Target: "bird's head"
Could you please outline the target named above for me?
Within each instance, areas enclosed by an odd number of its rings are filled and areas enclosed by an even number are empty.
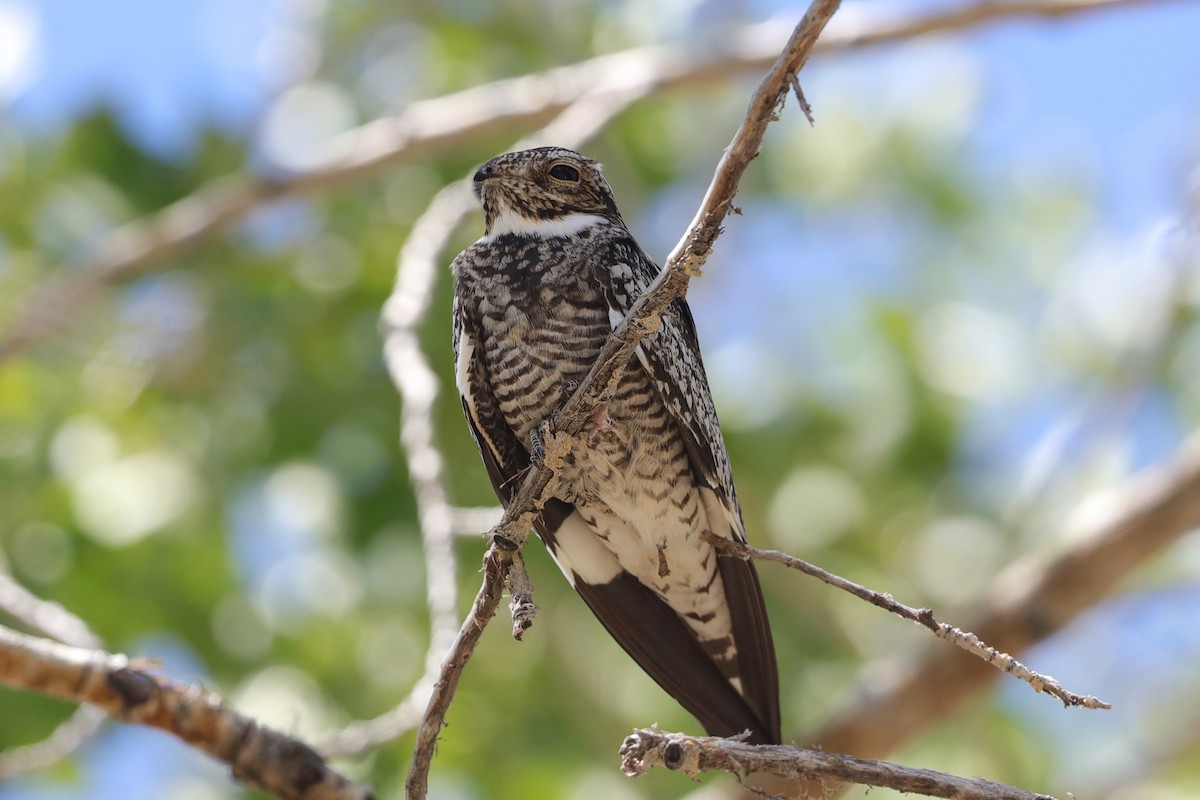
[[[487,236],[510,234],[544,237],[567,235],[603,220],[623,225],[610,187],[602,175],[600,164],[572,150],[558,147],[543,147],[500,155],[483,164],[474,175],[474,190],[484,209]]]

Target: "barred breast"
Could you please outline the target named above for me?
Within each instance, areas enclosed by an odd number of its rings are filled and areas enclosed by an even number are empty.
[[[722,668],[734,655],[730,617],[714,551],[699,540],[700,530],[719,530],[723,520],[710,521],[681,436],[650,377],[635,358],[604,409],[590,422],[562,472],[563,500],[573,504],[625,569],[676,609]],[[566,400],[571,386],[585,378],[612,328],[605,299],[592,277],[592,268],[579,260],[572,246],[549,248],[544,241],[510,250],[505,261],[509,268],[489,275],[473,275],[486,288],[477,299],[484,338],[482,349],[495,396],[506,423],[526,446],[535,428]],[[486,262],[497,263],[494,251]]]
[[[523,443],[528,443],[530,433],[566,400],[569,387],[582,380],[594,361],[610,329],[606,314],[601,313],[597,303],[581,305],[563,298],[551,289],[541,289],[533,297],[517,298],[504,308],[486,308],[491,303],[484,302],[483,328],[487,338],[484,355],[496,397],[506,421]]]

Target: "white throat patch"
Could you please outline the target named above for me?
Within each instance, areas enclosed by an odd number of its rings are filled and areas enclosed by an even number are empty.
[[[523,217],[505,209],[498,214],[494,220],[491,231],[488,235],[482,237],[480,241],[490,241],[501,235],[510,234],[540,238],[548,238],[570,236],[588,227],[604,222],[604,218],[597,215],[587,214],[572,214],[559,219],[549,220],[537,220]]]

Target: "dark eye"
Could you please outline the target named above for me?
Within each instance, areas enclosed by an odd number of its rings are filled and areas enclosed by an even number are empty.
[[[566,164],[560,163],[555,165],[550,169],[549,173],[553,178],[564,181],[574,182],[578,182],[580,178],[578,170]]]

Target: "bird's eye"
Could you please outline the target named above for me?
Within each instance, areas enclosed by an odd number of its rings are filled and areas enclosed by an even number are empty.
[[[573,167],[563,163],[560,163],[553,166],[549,172],[550,176],[559,180],[571,182],[578,182],[580,178],[578,170]]]

